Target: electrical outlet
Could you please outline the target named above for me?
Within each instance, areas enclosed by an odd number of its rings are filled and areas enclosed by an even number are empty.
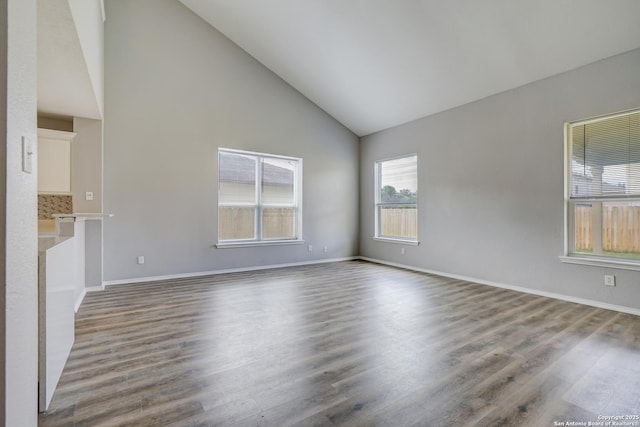
[[[93,201],[94,199],[94,197],[93,192],[87,191],[89,192],[85,192],[85,200],[88,201]]]
[[[138,256],[137,259],[137,263],[140,264],[144,264],[145,262],[145,257],[143,256]]]
[[[402,248],[401,249],[401,255],[405,255],[405,251],[406,252],[404,247]]]
[[[612,286],[612,287],[616,286],[615,281],[615,276],[613,275],[604,275],[604,284],[607,286]]]
[[[328,247],[326,246],[323,247],[323,252],[326,253],[328,252]]]
[[[308,250],[310,253],[313,249],[313,246],[312,245],[308,245]]]

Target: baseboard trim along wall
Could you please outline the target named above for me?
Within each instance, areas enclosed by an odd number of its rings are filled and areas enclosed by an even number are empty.
[[[353,261],[361,258],[357,256],[349,257],[326,259],[300,262],[292,263],[256,266],[228,269],[189,273],[147,277],[127,279],[107,281],[104,282],[102,287],[97,287],[87,288],[88,291],[101,291],[107,286],[138,283],[159,281],[175,279],[188,278],[203,276],[252,271],[291,267],[318,264],[346,261]]]
[[[640,309],[622,306],[549,292],[495,282],[471,277],[416,267],[409,265],[360,256],[348,257],[292,263],[257,266],[209,271],[127,279],[105,281],[102,286],[87,288],[86,291],[91,292],[102,291],[107,286],[169,280],[230,273],[264,270],[345,261],[359,260],[401,268],[409,270],[451,278],[489,286],[511,290],[565,301],[640,316]],[[82,301],[83,294],[76,303],[76,312]]]
[[[575,297],[517,286],[509,285],[460,275],[420,268],[408,265],[370,258],[361,256],[357,258],[359,259],[370,262],[397,267],[409,270],[446,277],[494,287],[500,288],[541,296],[594,307],[640,316],[640,309],[616,305]]]

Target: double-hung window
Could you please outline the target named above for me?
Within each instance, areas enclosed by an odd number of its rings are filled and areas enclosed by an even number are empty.
[[[567,207],[567,256],[588,259],[599,259],[605,262],[640,266],[640,111],[633,111],[567,124],[567,187],[566,191]]]
[[[302,159],[275,155],[226,149],[218,149],[218,247],[226,246],[294,242],[302,241],[301,183],[302,171]]]
[[[413,154],[405,156],[375,162],[375,234],[374,238],[382,240],[390,240],[417,244],[418,239],[417,176],[417,154]]]

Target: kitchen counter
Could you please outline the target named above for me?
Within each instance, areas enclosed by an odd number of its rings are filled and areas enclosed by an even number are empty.
[[[75,307],[84,295],[85,243],[85,225],[84,221],[57,224],[65,233],[61,235],[49,234],[40,234],[38,240],[39,284],[39,378],[40,385],[39,396],[39,410],[44,411],[48,407],[74,342]]]
[[[39,397],[39,411],[45,411],[49,405],[74,341],[74,327],[75,313],[78,309],[86,292],[87,284],[87,266],[96,265],[100,266],[98,282],[102,284],[100,258],[96,264],[96,258],[101,256],[101,252],[87,251],[87,240],[95,246],[95,242],[102,242],[94,236],[101,236],[101,219],[114,215],[94,213],[77,213],[73,214],[53,214],[54,220],[39,220],[38,250],[39,268],[39,377],[40,384]]]

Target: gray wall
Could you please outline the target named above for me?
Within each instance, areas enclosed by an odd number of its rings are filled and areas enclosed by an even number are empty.
[[[358,251],[358,157],[358,138],[328,115],[175,0],[112,0],[107,3],[105,30],[105,85],[104,210],[116,216],[104,221],[104,281],[309,261],[357,255]],[[303,191],[303,224],[305,245],[224,249],[214,249],[217,237],[217,147],[241,149],[300,157],[304,160]],[[144,265],[135,264],[138,254],[147,257]],[[307,251],[307,244],[313,245],[313,252]]]
[[[77,134],[71,145],[71,185],[73,196],[73,208],[75,213],[102,213],[103,185],[103,132],[101,120],[73,117],[73,129]],[[85,265],[85,287],[101,287],[103,280],[103,220],[87,220],[85,224],[85,246],[86,250]],[[86,195],[88,191],[93,192],[93,200],[87,202]]]
[[[1,337],[0,370],[0,425],[15,426],[35,426],[37,422],[37,351],[38,347],[37,322],[37,163],[33,164],[34,173],[28,174],[22,172],[21,137],[25,137],[32,142],[34,151],[37,147],[36,126],[36,0],[0,0],[0,141],[0,203],[2,208],[0,231],[0,308],[3,317]]]
[[[640,273],[636,272],[561,263],[558,257],[563,254],[564,219],[563,194],[564,163],[563,123],[640,106],[640,49],[454,109],[365,137],[361,141],[361,226],[360,251],[363,256],[449,274],[629,307],[640,308]],[[406,246],[406,255],[401,255],[401,245],[374,241],[374,190],[373,171],[375,160],[417,151],[419,158],[419,246]],[[603,274],[616,274],[617,288],[603,287]]]
[[[73,198],[73,212],[88,213],[102,213],[102,120],[73,117],[73,132],[78,133],[71,144],[71,186]],[[87,201],[84,194],[89,191],[93,193],[94,197],[92,201]]]

